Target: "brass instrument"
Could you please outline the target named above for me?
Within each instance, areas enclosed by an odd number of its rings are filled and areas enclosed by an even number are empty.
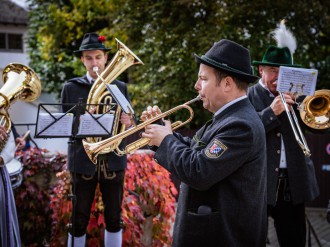
[[[295,136],[295,138],[298,144],[302,150],[305,156],[309,157],[311,155],[310,150],[308,146],[304,136],[299,125],[299,123],[295,113],[293,109],[291,112],[288,108],[287,104],[282,92],[279,92],[282,102],[285,108],[286,113],[288,117],[291,127]]]
[[[95,165],[97,161],[97,156],[105,149],[111,148],[113,152],[116,148],[118,154],[127,154],[135,150],[148,144],[151,139],[145,138],[141,138],[134,142],[126,146],[125,150],[119,150],[118,145],[123,139],[133,134],[149,125],[182,109],[189,110],[190,116],[185,122],[179,121],[172,123],[172,129],[174,130],[186,124],[192,120],[194,113],[192,109],[189,104],[193,103],[201,99],[198,95],[197,97],[181,105],[175,107],[150,119],[149,119],[144,122],[116,135],[109,138],[96,143],[89,143],[83,139],[83,145],[88,156]]]
[[[107,107],[103,105],[106,104],[110,105],[112,101],[112,97],[104,84],[109,84],[115,80],[119,75],[129,67],[136,64],[143,64],[143,62],[128,48],[121,42],[116,38],[117,44],[117,52],[111,60],[103,72],[101,73],[93,84],[88,96],[87,101],[87,105],[86,109],[88,112],[93,105],[97,105],[96,106],[94,114],[102,114],[108,112],[111,106]],[[115,117],[115,120],[113,128],[112,135],[116,135],[118,130],[119,123],[121,110],[121,108],[118,104],[116,112],[110,111],[110,113],[114,113]],[[96,142],[101,139],[97,137],[89,137],[86,139],[90,142]],[[103,153],[108,153],[108,150],[103,150]],[[122,132],[126,126],[122,126]]]
[[[325,129],[330,127],[329,123],[330,97],[330,90],[320,90],[315,92],[314,96],[307,96],[303,101],[298,107],[302,121],[308,126],[314,129]],[[289,121],[294,133],[296,140],[306,156],[309,157],[311,153],[304,136],[299,125],[298,120],[294,111],[290,111],[284,98],[283,94],[280,91],[279,94],[284,105]]]
[[[27,66],[17,63],[11,63],[5,67],[2,75],[2,79],[4,83],[3,87],[0,90],[0,120],[1,124],[6,130],[9,135],[11,128],[11,123],[8,111],[9,108],[15,101],[20,100],[28,102],[31,102],[35,100],[40,96],[41,92],[41,83],[36,73],[31,69]],[[0,144],[0,150],[2,150],[7,140],[6,140]]]
[[[314,129],[318,129],[322,130],[326,129],[330,127],[330,90],[324,90],[317,90],[313,96],[308,96],[305,98],[300,106],[300,115],[304,123],[308,126]]]

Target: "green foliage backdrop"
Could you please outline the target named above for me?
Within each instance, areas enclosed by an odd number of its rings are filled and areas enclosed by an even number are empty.
[[[134,109],[138,115],[148,105],[158,104],[164,111],[195,97],[196,93],[193,87],[197,77],[198,70],[193,57],[194,53],[202,55],[217,41],[224,38],[231,39],[249,48],[253,59],[259,60],[268,46],[275,43],[269,34],[284,17],[287,21],[287,25],[293,32],[297,39],[298,45],[294,58],[296,62],[307,68],[315,68],[319,70],[317,89],[330,88],[330,44],[329,34],[330,30],[329,1],[293,0],[289,2],[281,0],[277,1],[263,0],[248,1],[238,0],[209,1],[205,0],[161,0],[157,1],[145,0],[140,1],[130,0],[102,0],[98,1],[82,0],[29,0],[31,10],[28,40],[32,60],[30,65],[41,77],[44,90],[59,93],[65,81],[74,76],[81,76],[84,72],[80,60],[73,56],[73,51],[78,49],[84,33],[94,31],[107,37],[107,46],[113,47],[111,56],[116,52],[115,38],[119,39],[131,49],[145,64],[131,67],[119,77],[128,83]],[[192,122],[191,128],[198,126],[211,115],[203,110],[199,103],[194,106],[197,115]]]

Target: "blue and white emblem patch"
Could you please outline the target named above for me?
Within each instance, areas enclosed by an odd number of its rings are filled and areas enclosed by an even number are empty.
[[[206,147],[205,151],[205,155],[210,158],[217,158],[221,156],[228,148],[222,143],[219,140],[215,139]]]

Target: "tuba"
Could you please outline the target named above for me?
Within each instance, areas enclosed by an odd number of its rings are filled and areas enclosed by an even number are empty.
[[[21,64],[15,63],[11,63],[5,67],[2,75],[2,79],[4,83],[3,87],[0,90],[0,118],[1,124],[6,130],[9,135],[11,128],[11,121],[8,112],[9,107],[16,101],[20,100],[28,102],[31,102],[35,100],[40,96],[41,92],[41,83],[38,77],[34,71],[27,66]],[[3,148],[7,140],[0,144],[0,152]]]
[[[107,88],[106,89],[106,84],[110,84],[124,71],[131,66],[137,64],[143,64],[143,62],[128,48],[121,42],[116,38],[117,44],[117,52],[111,60],[103,72],[101,73],[93,84],[88,96],[86,110],[89,111],[94,104],[95,106],[95,114],[111,113],[115,115],[115,120],[114,125],[112,131],[112,135],[116,135],[118,131],[119,121],[120,119],[121,107],[118,105],[115,112],[110,110],[112,102],[112,98]],[[91,143],[100,141],[100,137],[89,137],[85,139]],[[103,150],[102,154],[103,153],[107,153],[112,150]],[[124,132],[124,129],[119,130]],[[123,129],[126,126],[122,126]],[[120,143],[115,144],[119,145]]]
[[[303,122],[308,126],[314,129],[324,130],[330,127],[330,90],[317,90],[313,96],[308,96],[305,98],[300,106],[300,115]]]

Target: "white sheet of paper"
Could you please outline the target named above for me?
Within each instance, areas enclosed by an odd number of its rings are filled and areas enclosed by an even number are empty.
[[[128,101],[125,97],[121,92],[117,86],[118,85],[110,84],[106,84],[107,87],[112,96],[114,97],[117,102],[121,107],[123,111],[127,114],[132,113],[134,116],[134,111],[132,107]]]
[[[102,114],[93,114],[93,117],[88,114],[84,114],[80,116],[80,120],[79,127],[77,135],[88,136],[97,136],[108,135],[108,133],[99,125],[101,124],[110,134],[111,132],[114,120],[114,115],[112,114],[104,114],[102,117]],[[97,117],[97,121],[93,119],[94,116],[96,119]]]
[[[66,116],[65,113],[52,113],[52,117],[49,113],[40,113],[38,118],[37,129],[37,133],[40,137],[45,136],[66,136],[68,137],[72,135],[73,114],[71,113],[66,114]],[[65,116],[59,120],[56,122],[54,118],[58,119],[65,114]],[[53,124],[50,126],[45,130],[44,130],[49,124]]]
[[[277,88],[277,91],[282,92],[288,92],[297,93],[300,95],[314,95],[318,73],[318,71],[314,69],[297,68],[281,66],[280,65]]]

